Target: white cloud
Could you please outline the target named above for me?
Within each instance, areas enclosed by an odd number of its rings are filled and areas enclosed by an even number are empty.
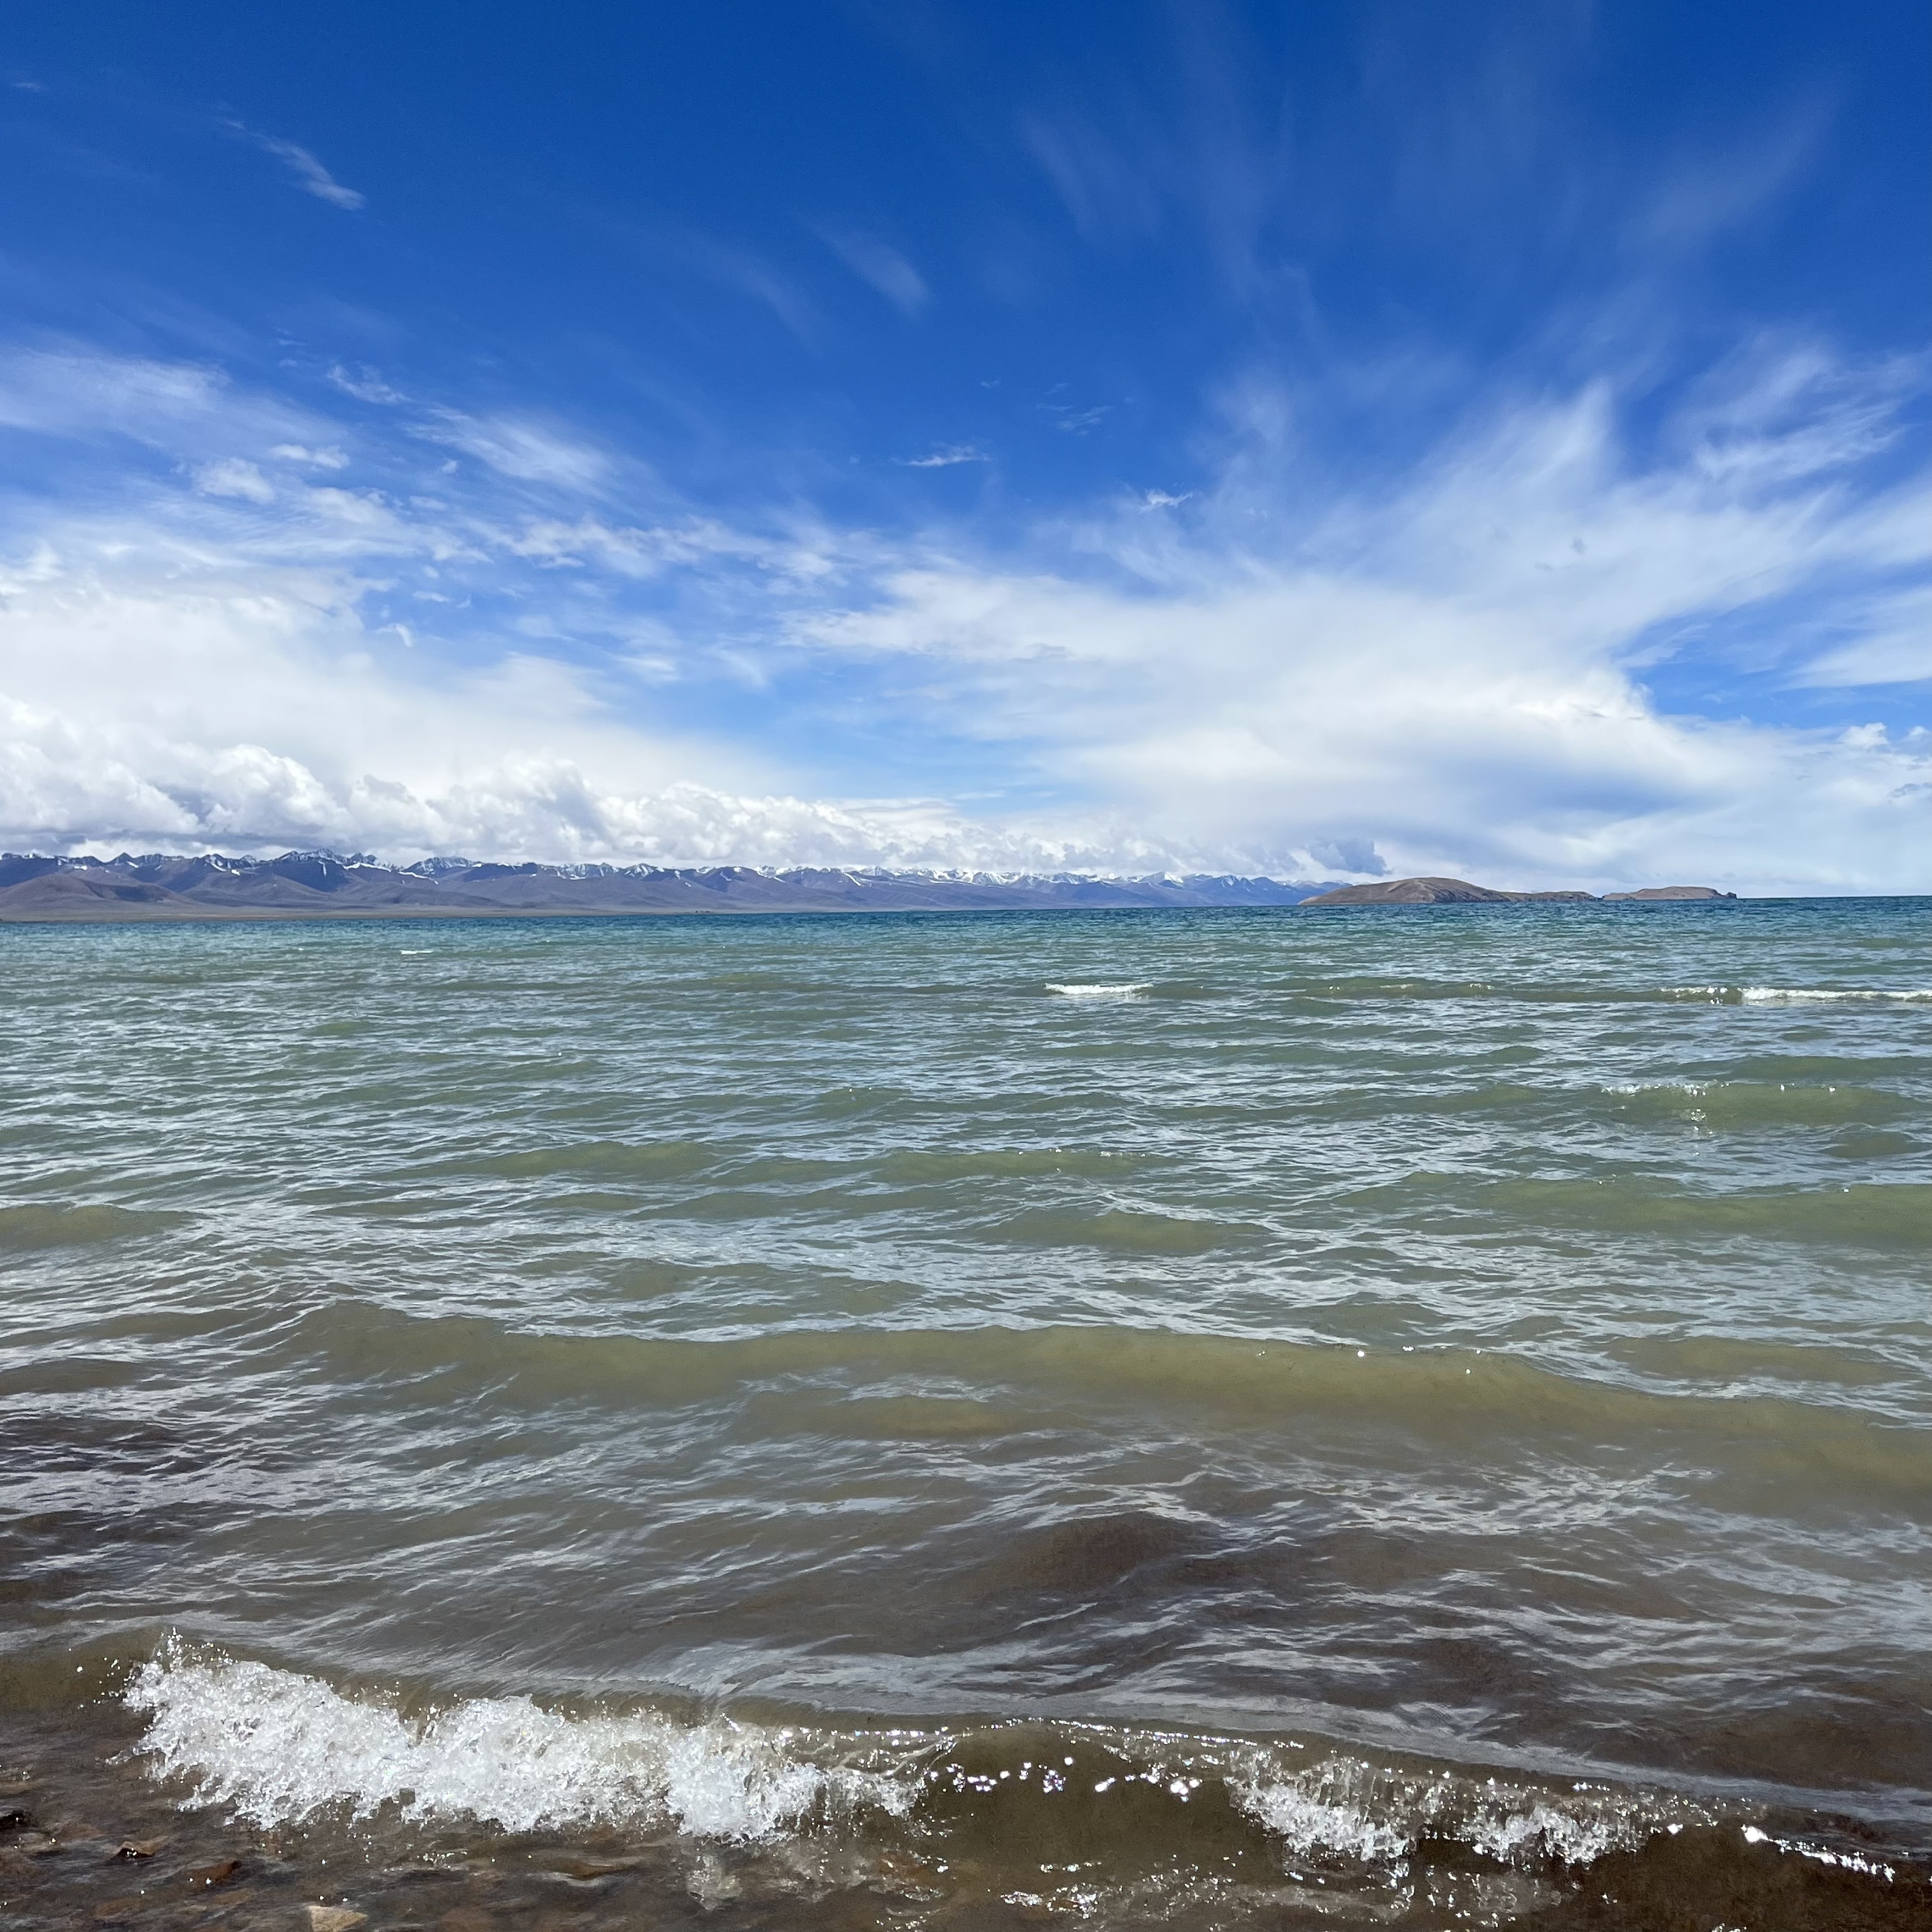
[[[14,849],[272,848],[318,844],[375,849],[397,859],[452,850],[511,858],[705,862],[946,865],[964,861],[1009,870],[1064,863],[1072,847],[1022,827],[976,826],[943,800],[814,799],[730,785],[759,777],[758,761],[724,746],[659,738],[610,719],[592,682],[562,663],[525,654],[426,684],[413,664],[383,657],[355,612],[356,584],[332,573],[249,566],[232,555],[211,566],[207,545],[133,555],[128,531],[75,529],[1,579],[0,836]]]
[[[378,405],[392,406],[406,401],[406,397],[382,380],[380,372],[365,366],[353,374],[339,364],[328,370],[328,379],[335,386],[357,400]]]
[[[1874,598],[1856,613],[1850,638],[1822,651],[1798,667],[1791,678],[1793,684],[1817,689],[1932,682],[1932,586],[1921,586]]]
[[[970,444],[945,445],[922,457],[903,460],[903,466],[922,469],[940,468],[967,464],[988,462],[992,459]]]
[[[1115,407],[1109,403],[1083,408],[1049,402],[1040,404],[1040,412],[1054,428],[1067,434],[1083,435],[1101,424]]]
[[[1766,340],[1750,345],[1702,388],[1678,420],[1678,436],[1699,469],[1713,478],[1742,486],[1770,487],[1852,465],[1877,454],[1895,442],[1901,432],[1900,403],[1924,385],[1928,371],[1924,358],[1893,358],[1873,366],[1846,365],[1815,343]]]
[[[875,237],[853,230],[822,230],[826,242],[857,276],[906,314],[915,314],[930,302],[930,290],[916,269],[901,254]]]
[[[1822,141],[1830,117],[1822,102],[1814,100],[1787,114],[1781,123],[1760,132],[1754,139],[1703,154],[1680,158],[1636,213],[1630,225],[1630,238],[1640,246],[1688,250],[1707,242],[1712,236],[1761,214],[1790,184]]]
[[[601,450],[532,416],[504,414],[482,418],[451,410],[438,410],[418,428],[417,434],[477,458],[504,476],[574,490],[592,488],[608,475],[611,466],[609,458]]]
[[[178,434],[188,425],[208,422],[227,400],[226,381],[218,372],[200,365],[118,357],[73,350],[14,350],[0,355],[0,425],[51,436],[86,436],[109,430],[154,441]]]
[[[66,526],[0,578],[0,826],[10,844],[370,842],[440,849],[459,834],[474,847],[499,836],[520,851],[546,839],[550,856],[596,845],[603,825],[630,823],[611,801],[712,774],[757,770],[728,748],[677,744],[610,721],[583,674],[550,658],[506,652],[471,670],[420,670],[400,638],[385,640],[357,609],[367,586],[335,565],[254,559],[203,532],[185,543],[125,524]]]
[[[533,519],[506,540],[506,547],[515,554],[555,564],[578,566],[592,560],[628,578],[648,578],[659,576],[668,568],[716,558],[740,558],[776,564],[783,554],[776,545],[752,538],[714,519],[687,517],[673,525],[646,527],[610,526],[588,516],[569,523],[555,519]]]
[[[46,505],[0,546],[0,837],[11,846],[331,844],[516,857],[1268,872],[1448,872],[1522,886],[1700,881],[1745,890],[1932,887],[1932,734],[1895,728],[1823,731],[1663,715],[1642,681],[1678,636],[1736,620],[1778,637],[1786,678],[1817,686],[1924,678],[1932,572],[1932,482],[1898,466],[1888,406],[1908,393],[1900,377],[1789,346],[1705,392],[1639,456],[1625,445],[1611,391],[1498,400],[1400,476],[1341,494],[1297,470],[1280,398],[1251,387],[1210,484],[1178,520],[1128,494],[995,555],[939,530],[914,538],[819,527],[796,510],[750,529],[680,504],[656,485],[649,517],[530,515],[524,483],[581,490],[629,473],[563,423],[411,410],[356,458],[407,467],[421,430],[479,460],[434,499],[304,480],[340,428],[236,390],[212,372],[70,357],[76,394],[41,366],[0,363],[0,419],[90,438],[116,396],[179,468],[126,481],[117,506],[82,513]],[[946,752],[975,800],[867,796],[871,746]],[[776,746],[808,740],[823,778],[808,784]]]
[[[193,473],[196,488],[204,495],[242,499],[265,505],[274,501],[276,492],[256,464],[244,459],[230,458],[197,466]]]
[[[1638,679],[1659,628],[1755,610],[1774,624],[1780,600],[1876,573],[1932,567],[1932,485],[1918,475],[1862,498],[1846,490],[1844,471],[1874,447],[1868,395],[1849,412],[1861,426],[1840,436],[1769,394],[1744,400],[1760,453],[1752,463],[1642,469],[1619,445],[1612,397],[1600,388],[1567,400],[1501,406],[1394,487],[1294,515],[1295,482],[1247,445],[1232,458],[1199,535],[1124,520],[1060,534],[1082,576],[930,557],[888,574],[871,603],[801,620],[814,649],[918,662],[924,702],[994,742],[1030,742],[1054,778],[1108,799],[1124,820],[1229,853],[1266,854],[1370,837],[1398,868],[1586,885],[1705,872],[1733,884],[1932,886],[1932,736],[1862,739],[1660,716]],[[1858,674],[1923,675],[1924,651],[1907,643],[1922,608],[1916,590],[1815,668],[1818,682]]]
[[[820,332],[820,317],[812,304],[790,279],[752,250],[698,238],[686,244],[686,252],[697,266],[724,286],[732,288],[762,304],[792,333],[802,341],[814,341]]]
[[[347,466],[348,458],[342,449],[333,446],[310,448],[298,443],[284,443],[275,445],[268,453],[280,460],[304,464],[329,470],[338,470]]]
[[[238,122],[229,122],[230,130],[284,163],[302,188],[310,194],[345,210],[356,211],[365,205],[365,196],[337,181],[312,152],[298,144],[262,134]]]

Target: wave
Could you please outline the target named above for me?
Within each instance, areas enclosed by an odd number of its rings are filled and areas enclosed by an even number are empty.
[[[1585,1865],[1718,1817],[1709,1808],[1681,1796],[1588,1781],[1565,1784],[1376,1764],[1342,1751],[1296,1762],[1304,1744],[1070,1724],[848,1731],[674,1716],[658,1708],[559,1712],[524,1696],[473,1698],[412,1715],[394,1700],[346,1696],[322,1680],[171,1638],[130,1679],[124,1700],[148,1720],[137,1748],[153,1777],[185,1782],[196,1801],[264,1828],[298,1826],[326,1814],[430,1826],[468,1820],[518,1833],[605,1826],[669,1829],[686,1838],[757,1846],[814,1834],[851,1840],[916,1834],[982,1856],[1021,1830],[1037,1852],[1184,1856],[1236,1833],[1261,1834],[1268,1863],[1298,1878],[1298,1866],[1380,1885],[1400,1882],[1427,1843],[1452,1843],[1498,1865],[1524,1870]]]
[[[348,1698],[316,1678],[172,1642],[135,1674],[124,1697],[149,1720],[141,1743],[157,1774],[186,1778],[199,1797],[262,1827],[296,1823],[334,1808],[362,1818],[389,1808],[412,1822],[460,1815],[515,1831],[633,1821],[668,1822],[689,1835],[755,1841],[866,1806],[900,1816],[910,1809],[916,1787],[902,1775],[812,1761],[810,1733],[716,1720],[688,1725],[656,1711],[574,1716],[542,1708],[526,1696],[475,1699],[454,1703],[413,1722],[394,1706]]]
[[[430,1402],[461,1402],[486,1389],[494,1401],[539,1409],[560,1400],[684,1408],[780,1383],[795,1390],[809,1382],[813,1427],[836,1436],[861,1394],[913,1378],[926,1390],[970,1389],[975,1398],[1054,1414],[1114,1412],[1123,1400],[1192,1419],[1207,1408],[1228,1430],[1304,1428],[1320,1418],[1387,1427],[1466,1451],[1473,1438],[1498,1454],[1510,1441],[1537,1442],[1556,1430],[1607,1439],[1624,1432],[1662,1431],[1703,1455],[1722,1452],[1734,1474],[1748,1466],[1890,1495],[1932,1495],[1932,1439],[1869,1412],[1766,1395],[1667,1394],[1594,1376],[1565,1375],[1511,1353],[1452,1348],[1358,1349],[1264,1335],[1208,1334],[1102,1324],[973,1328],[796,1328],[708,1338],[527,1330],[486,1316],[417,1315],[358,1298],[317,1307],[276,1330],[276,1347],[295,1346],[306,1370],[344,1382],[406,1382]],[[1862,1226],[1921,1245],[1932,1220],[1932,1188],[1856,1189],[1828,1196],[1842,1238]],[[1587,1184],[1516,1183],[1526,1205],[1573,1225],[1609,1191]],[[1688,1204],[1684,1230],[1726,1232],[1720,1202]],[[1772,1213],[1777,1198],[1754,1198],[1741,1206]],[[1887,1220],[1889,1195],[1908,1197]]]
[[[1047,992],[1076,1001],[1123,1001],[1141,999],[1150,990],[1151,982],[1091,983],[1046,982]]]
[[[1622,1083],[1600,1089],[1616,1114],[1640,1120],[1684,1120],[1714,1127],[1746,1129],[1797,1126],[1826,1127],[1891,1124],[1921,1115],[1926,1110],[1906,1094],[1842,1078],[1836,1080],[1683,1080]]]
[[[1567,1792],[1452,1774],[1426,1774],[1388,1769],[1346,1758],[1324,1761],[1286,1780],[1256,1778],[1236,1785],[1237,1801],[1281,1840],[1290,1857],[1337,1858],[1402,1874],[1424,1839],[1455,1841],[1504,1866],[1586,1865],[1613,1851],[1634,1850],[1660,1832],[1673,1835],[1689,1822],[1710,1822],[1712,1814],[1682,1799],[1582,1783]]]
[[[187,1224],[192,1217],[177,1212],[130,1210],[111,1205],[76,1206],[58,1203],[28,1203],[0,1208],[0,1251],[28,1252],[94,1245],[170,1232]]]
[[[1288,1000],[1349,1004],[1495,1003],[1501,1004],[1600,1006],[1656,1003],[1735,1005],[1825,1004],[1922,1004],[1932,1003],[1932,988],[1815,988],[1754,986],[1716,982],[1657,986],[1600,982],[1466,981],[1359,976],[1299,982],[1276,982],[1261,988],[1262,993]]]
[[[1706,1002],[1716,1004],[1793,1005],[1816,1004],[1923,1004],[1932,1002],[1932,988],[1817,988],[1754,986],[1711,984],[1670,987],[1662,989],[1662,997],[1668,1000]]]
[[[1820,988],[1748,986],[1738,990],[1742,1004],[1794,1004],[1850,1002],[1922,1004],[1932,1001],[1932,988]]]

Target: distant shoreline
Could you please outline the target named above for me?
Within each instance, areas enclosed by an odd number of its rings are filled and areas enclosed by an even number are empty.
[[[1332,889],[1303,902],[1308,908],[1324,909],[1348,906],[1449,904],[1516,904],[1556,902],[1667,904],[1736,902],[1737,894],[1705,886],[1675,885],[1596,895],[1576,889],[1522,891],[1481,886],[1460,879],[1437,876],[1422,876]]]
[[[290,910],[267,908],[148,912],[137,909],[36,912],[0,910],[0,926],[215,926],[240,924],[328,924],[570,920],[644,921],[683,919],[731,921],[758,918],[987,916],[1021,914],[1135,914],[1178,912],[1301,914],[1300,905],[1000,904],[938,907],[880,905],[626,908],[422,908]],[[1932,895],[1863,894],[1767,896],[1723,902],[1634,902],[1600,899],[1566,902],[1581,909],[1715,910],[1730,905],[1822,902],[1852,904],[1907,901]],[[1314,908],[1314,911],[1373,910],[1396,912],[1483,910],[1480,905],[1384,904],[1381,906]]]
[[[124,854],[107,861],[0,854],[0,920],[64,922],[362,916],[568,916],[1215,906],[1290,905],[1334,888],[1336,884],[1204,874],[1106,880],[1079,875],[969,874],[836,868],[512,865],[449,858],[390,867],[368,855],[293,851],[272,860]]]
[[[442,859],[404,868],[383,866],[368,855],[309,852],[265,860],[151,854],[100,860],[0,854],[0,925],[160,925],[370,920],[711,917],[971,912],[1400,909],[1440,906],[1515,908],[1537,904],[1736,905],[1737,896],[1706,886],[1670,886],[1596,896],[1579,890],[1516,892],[1435,876],[1353,884],[1204,874],[1106,879],[1080,874],[964,874],[836,868],[508,865]]]

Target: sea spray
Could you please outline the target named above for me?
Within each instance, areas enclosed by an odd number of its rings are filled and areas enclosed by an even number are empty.
[[[916,1787],[910,1777],[812,1762],[806,1733],[733,1723],[682,1724],[658,1712],[567,1715],[520,1696],[460,1700],[414,1720],[386,1703],[344,1695],[317,1678],[173,1642],[134,1674],[125,1699],[148,1720],[141,1743],[157,1774],[184,1779],[197,1796],[261,1826],[295,1823],[333,1807],[362,1818],[390,1807],[411,1821],[462,1815],[515,1832],[598,1823],[670,1822],[693,1836],[755,1842],[868,1808],[900,1816],[910,1808]]]

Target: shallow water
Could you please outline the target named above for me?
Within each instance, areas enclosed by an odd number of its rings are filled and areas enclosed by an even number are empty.
[[[136,1916],[209,1912],[166,1861],[235,1846],[220,1899],[346,1898],[386,1924],[421,1920],[419,1867],[493,1923],[578,1916],[672,1923],[1597,1924],[1893,1924],[1932,1916],[1932,902],[0,931],[0,1454],[10,1507],[0,1592],[0,1779],[29,1816],[0,1860],[0,1916],[51,1922],[128,1888],[92,1846],[186,1801]]]

